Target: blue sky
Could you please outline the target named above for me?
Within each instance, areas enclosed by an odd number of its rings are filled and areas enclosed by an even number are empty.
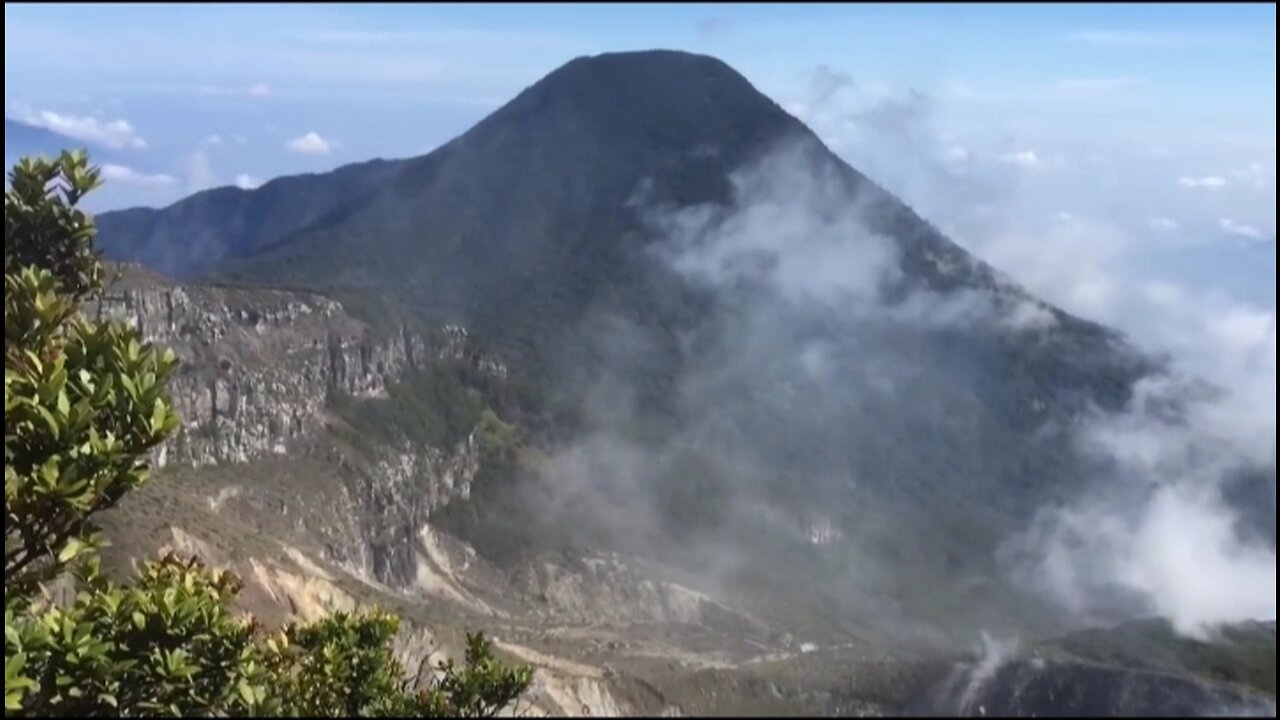
[[[109,146],[110,185],[99,194],[97,208],[167,204],[201,188],[237,183],[248,186],[282,174],[322,171],[371,157],[414,157],[445,143],[557,66],[579,55],[660,47],[707,53],[720,57],[809,125],[846,159],[897,193],[963,244],[1048,298],[1084,315],[1120,325],[1139,335],[1150,328],[1151,303],[1182,296],[1184,322],[1205,323],[1197,308],[1245,312],[1274,373],[1276,106],[1276,14],[1274,5],[506,5],[41,5],[5,6],[5,115]]]
[[[372,156],[414,156],[445,141],[563,62],[579,54],[660,46],[719,55],[783,104],[803,100],[807,74],[820,64],[847,73],[865,87],[922,90],[947,101],[949,130],[1001,127],[1046,140],[1099,139],[1122,147],[1137,141],[1173,145],[1195,158],[1217,152],[1243,159],[1251,145],[1275,153],[1275,6],[1031,6],[721,5],[617,6],[278,5],[134,6],[5,5],[6,110],[13,117],[36,111],[126,120],[149,145],[136,162],[176,176],[184,169],[174,156],[212,135],[246,140],[242,149],[224,148],[215,174],[225,183],[244,173],[257,177],[321,169]],[[283,143],[311,132],[338,145],[319,158],[285,154]]]

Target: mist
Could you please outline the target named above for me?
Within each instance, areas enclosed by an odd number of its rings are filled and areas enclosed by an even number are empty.
[[[592,383],[579,387],[587,431],[552,455],[552,506],[591,541],[664,560],[694,573],[703,588],[731,598],[745,576],[784,585],[810,583],[830,614],[850,613],[846,624],[904,636],[941,632],[970,643],[983,628],[1014,634],[1034,624],[1013,596],[1024,594],[1049,601],[1060,629],[1160,615],[1188,635],[1203,637],[1220,624],[1275,618],[1275,317],[1223,299],[1216,306],[1165,285],[1113,276],[1105,261],[1088,263],[1067,290],[1048,288],[1042,268],[1074,256],[1060,239],[1021,233],[996,220],[964,225],[971,246],[993,248],[997,272],[957,255],[927,255],[930,279],[905,274],[904,246],[882,234],[887,196],[865,186],[851,196],[849,178],[837,165],[820,161],[813,137],[790,138],[734,173],[730,206],[664,207],[642,183],[629,205],[651,232],[650,255],[660,267],[711,298],[708,313],[669,339],[643,320],[592,307],[573,344],[596,349]],[[1102,298],[1131,297],[1145,333],[1129,333],[1131,340],[1163,361],[1162,370],[1135,384],[1126,405],[1104,410],[1078,389],[1065,394],[1067,413],[1042,424],[1034,416],[1049,399],[1024,402],[1013,389],[986,385],[1004,361],[993,346],[1057,347],[1071,331],[1060,329],[1062,315],[1023,288],[1089,318],[1130,328]],[[675,355],[669,416],[654,420],[634,370],[668,366]],[[1257,499],[1231,495],[1243,477],[1270,472],[1270,516],[1251,520],[1241,512]],[[1003,181],[969,168],[963,179],[987,208],[997,207]],[[944,164],[930,162],[913,184],[930,188],[962,177]],[[918,96],[909,104],[863,115],[885,129],[884,115],[910,114],[928,103]],[[935,148],[924,120],[908,123],[912,145]],[[834,76],[814,87],[829,98],[845,81]],[[1081,228],[1059,228],[1057,237],[1082,237]],[[1087,235],[1101,248],[1113,235]]]
[[[1115,218],[1113,208],[1099,206],[1084,214],[1062,212],[1019,190],[1024,182],[1049,182],[998,164],[999,154],[966,148],[937,129],[939,103],[928,95],[912,92],[842,111],[832,106],[833,92],[811,98],[818,123],[832,129],[842,117],[849,132],[830,131],[858,165],[887,180],[890,189],[923,204],[925,215],[1033,292],[1068,311],[1121,329],[1140,349],[1165,357],[1166,372],[1141,382],[1123,413],[1091,412],[1076,431],[1072,442],[1107,468],[1106,480],[1071,502],[1043,507],[1030,527],[1003,547],[1004,558],[1019,557],[1012,571],[1022,581],[1090,622],[1106,622],[1133,610],[1169,617],[1180,631],[1201,638],[1223,623],[1275,619],[1275,310],[1216,291],[1184,287],[1149,263],[1135,262],[1151,241]],[[1059,206],[1090,207],[1086,178],[1073,173],[1074,188],[1059,188]],[[1117,591],[1131,600],[1113,608]],[[1139,213],[1144,198],[1134,197]]]

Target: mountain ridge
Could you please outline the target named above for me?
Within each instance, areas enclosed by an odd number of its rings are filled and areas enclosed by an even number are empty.
[[[604,471],[585,479],[588,502],[651,507],[670,537],[707,538],[707,547],[764,541],[759,554],[782,564],[817,528],[844,550],[884,547],[950,580],[992,572],[996,545],[1045,503],[1070,498],[1096,470],[1065,441],[1073,423],[1098,408],[1118,412],[1154,364],[1111,331],[1041,303],[953,243],[909,207],[832,153],[816,135],[721,61],[682,52],[608,54],[569,61],[440,149],[419,158],[347,165],[329,174],[279,179],[257,190],[208,192],[163,210],[103,214],[97,219],[106,255],[209,281],[390,297],[418,313],[433,313],[466,327],[525,378],[571,408],[558,435],[587,443],[603,432]],[[831,275],[838,286],[873,262],[862,244],[881,242],[893,260],[878,268],[860,314],[841,301],[815,308],[768,287],[770,268],[787,261],[788,248],[745,266],[754,274],[719,287],[688,276],[660,252],[672,244],[654,215],[682,224],[687,213],[730,228],[754,201],[773,208],[792,179],[814,194],[782,203],[815,226],[848,266]],[[481,545],[505,523],[548,513],[523,495],[568,493],[569,481],[505,477],[472,496],[517,506],[459,522]],[[670,543],[651,527],[622,522],[603,507],[574,520],[597,542],[645,547]],[[823,590],[835,616],[867,583],[832,549],[803,571],[839,577]],[[1037,326],[1004,326],[990,318],[1025,305],[1048,320]],[[633,437],[655,462],[632,468],[609,454]],[[919,612],[960,615],[989,601],[956,597]],[[816,383],[810,346],[833,375]],[[778,574],[774,581],[783,593],[808,581]],[[767,197],[759,199],[743,172],[762,176]],[[876,593],[898,593],[887,570]],[[756,517],[761,503],[776,515]]]

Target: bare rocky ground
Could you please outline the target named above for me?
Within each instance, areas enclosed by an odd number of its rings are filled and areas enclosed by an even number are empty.
[[[508,659],[537,667],[537,680],[525,712],[580,716],[669,715],[875,715],[889,714],[916,690],[932,682],[928,667],[889,660],[867,648],[821,648],[767,630],[748,617],[693,590],[646,576],[621,558],[584,558],[576,569],[547,564],[517,576],[488,567],[463,544],[426,527],[420,542],[418,576],[409,588],[394,588],[321,559],[298,547],[268,536],[247,522],[210,510],[218,495],[195,497],[177,478],[162,477],[108,518],[108,533],[131,540],[114,544],[111,558],[119,568],[148,555],[143,546],[200,556],[215,566],[233,569],[246,581],[241,606],[269,622],[313,618],[330,611],[375,604],[398,613],[410,623],[402,644],[406,666],[414,670],[459,650],[465,631],[483,629]],[[185,504],[189,520],[183,528],[146,509],[162,497],[166,509]],[[840,687],[859,687],[856,697],[842,697]]]

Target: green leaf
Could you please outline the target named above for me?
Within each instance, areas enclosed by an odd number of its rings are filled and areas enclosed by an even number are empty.
[[[6,687],[6,713],[15,712],[20,712],[22,709],[22,704],[24,697],[24,693],[20,691],[16,692],[10,692]]]
[[[257,704],[256,698],[257,694],[252,686],[247,680],[241,679],[237,685],[237,690],[242,700],[247,706],[252,707]]]
[[[88,547],[78,538],[70,538],[58,555],[58,562],[64,564],[68,563],[75,559],[78,555]]]
[[[38,404],[32,405],[46,424],[53,440],[59,439],[61,435],[61,425],[48,409]]]
[[[27,659],[26,655],[22,653],[18,653],[12,657],[6,659],[6,686],[10,685],[13,681],[17,680],[25,667]]]
[[[157,398],[154,404],[151,421],[151,428],[153,433],[159,435],[164,433],[168,412],[165,402],[161,399]]]

